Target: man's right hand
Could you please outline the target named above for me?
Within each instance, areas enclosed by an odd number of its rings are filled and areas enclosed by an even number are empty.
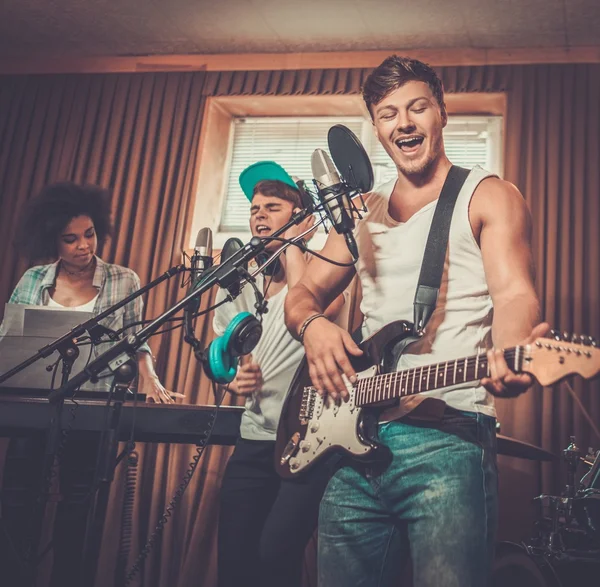
[[[315,221],[315,217],[312,215],[310,215],[299,223],[300,224],[295,224],[288,228],[282,237],[289,240],[297,237],[303,233],[310,228],[314,227]],[[305,242],[308,242],[314,235],[316,231],[314,230],[306,234],[303,238]],[[293,212],[294,214],[299,212],[302,210],[299,208],[294,208]]]
[[[260,367],[257,363],[253,362],[253,356],[249,354],[240,357],[239,367],[235,378],[228,387],[229,391],[241,395],[250,395],[260,390],[263,384],[262,372]]]
[[[341,375],[343,373],[353,384],[356,380],[356,373],[351,364],[347,353],[358,357],[364,353],[356,344],[349,333],[323,317],[313,320],[307,327],[304,333],[303,340],[311,379],[313,384],[322,395],[329,394],[335,400],[339,397],[345,400],[348,396],[348,392]]]

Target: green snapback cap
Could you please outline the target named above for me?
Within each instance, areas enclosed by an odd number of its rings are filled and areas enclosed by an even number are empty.
[[[250,202],[252,200],[254,188],[258,182],[265,180],[277,180],[287,184],[296,189],[299,188],[289,174],[278,164],[272,161],[260,161],[249,166],[240,174],[239,181],[242,190]]]

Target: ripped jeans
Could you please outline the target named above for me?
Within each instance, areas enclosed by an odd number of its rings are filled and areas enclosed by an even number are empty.
[[[412,564],[414,587],[484,587],[489,584],[497,520],[497,481],[495,419],[481,414],[455,411],[447,407],[443,420],[432,423],[407,418],[379,425],[379,440],[390,448],[392,455],[390,463],[378,470],[361,465],[347,466],[339,470],[329,482],[320,507],[318,547],[319,587],[369,587],[398,586],[403,568],[410,557]]]

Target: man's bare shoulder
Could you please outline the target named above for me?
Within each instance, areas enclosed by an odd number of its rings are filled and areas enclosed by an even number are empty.
[[[488,220],[514,216],[518,216],[522,214],[528,214],[528,209],[524,197],[516,186],[510,182],[496,177],[491,177],[484,179],[477,187],[470,202],[470,215],[472,224],[479,224]]]
[[[473,195],[472,202],[477,204],[486,206],[496,204],[501,206],[508,204],[517,204],[524,203],[524,197],[516,186],[510,182],[497,177],[488,177],[481,181],[475,190]]]

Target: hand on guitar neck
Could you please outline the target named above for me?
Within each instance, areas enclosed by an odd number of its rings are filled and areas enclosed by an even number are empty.
[[[524,373],[516,374],[509,368],[505,358],[504,349],[490,349],[487,354],[490,376],[482,379],[481,383],[489,392],[498,397],[505,397],[503,398],[515,397],[527,391],[533,384],[533,377],[528,373]],[[525,346],[532,343],[538,338],[546,336],[550,329],[549,325],[544,322],[534,327],[530,335],[524,340],[520,342],[517,346]]]

